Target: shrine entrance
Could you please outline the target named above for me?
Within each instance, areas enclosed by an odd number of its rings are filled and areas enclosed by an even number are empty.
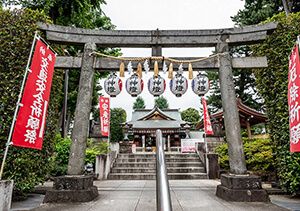
[[[242,28],[235,28],[204,30],[155,30],[151,31],[133,30],[121,30],[109,31],[82,29],[71,27],[53,25],[39,24],[40,29],[45,31],[46,39],[52,43],[57,43],[69,45],[79,45],[84,46],[83,57],[58,56],[55,68],[76,69],[81,72],[72,138],[72,143],[69,161],[68,170],[68,175],[81,175],[84,164],[84,154],[86,147],[86,143],[91,105],[91,99],[93,88],[93,76],[96,71],[118,71],[120,66],[120,61],[113,58],[103,56],[99,57],[96,53],[96,46],[101,47],[117,47],[148,48],[152,48],[152,57],[148,59],[154,60],[154,74],[156,74],[160,64],[162,66],[165,59],[162,54],[162,48],[181,47],[179,48],[192,47],[214,47],[216,55],[205,59],[198,59],[193,62],[193,71],[206,70],[211,70],[218,71],[219,76],[225,127],[226,137],[228,144],[230,169],[231,175],[222,176],[222,183],[217,190],[217,195],[225,199],[229,195],[236,194],[230,185],[233,180],[237,180],[247,186],[241,188],[239,195],[243,195],[250,200],[265,200],[265,195],[259,189],[255,193],[257,197],[249,196],[247,190],[249,187],[260,188],[252,185],[258,184],[259,180],[255,177],[248,175],[246,167],[240,130],[240,125],[233,79],[232,69],[235,68],[243,69],[267,67],[267,61],[266,57],[233,57],[230,53],[230,48],[236,46],[248,45],[258,43],[266,39],[267,35],[277,28],[275,22],[263,25],[249,26]],[[171,58],[177,61],[192,61],[196,58]],[[133,66],[139,65],[134,58],[124,59],[131,61]],[[175,73],[181,67],[179,66],[173,66]]]

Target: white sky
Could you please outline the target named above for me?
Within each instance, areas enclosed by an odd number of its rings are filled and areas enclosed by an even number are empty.
[[[233,27],[233,23],[229,17],[236,14],[238,10],[244,8],[244,1],[238,0],[211,0],[207,1],[201,0],[116,0],[107,0],[107,4],[103,9],[106,15],[111,18],[113,24],[117,26],[117,29],[134,30],[153,30],[158,29],[162,30],[167,29],[213,29]],[[166,76],[161,72],[161,76],[164,77],[167,83],[166,90],[163,95],[168,99],[170,108],[180,108],[181,111],[191,107],[199,109],[200,105],[200,100],[198,96],[194,94],[190,87],[190,80],[188,91],[182,97],[178,98],[173,95],[169,88],[169,81]],[[126,110],[127,114],[127,120],[131,119],[132,106],[136,98],[131,97],[126,91],[124,84],[129,75],[126,73],[126,77],[122,79],[123,83],[123,91],[116,97],[111,99],[111,108],[120,107]],[[163,51],[163,56],[186,57],[195,57],[208,56],[213,49],[189,48],[190,49],[182,48],[165,48]],[[140,95],[145,100],[146,108],[153,108],[154,102],[154,97],[148,92],[147,85],[148,79],[152,76],[153,72],[146,75],[143,72],[143,78],[145,86],[143,91]],[[126,48],[122,50],[123,56],[130,57],[136,57],[151,56],[151,49]],[[197,74],[194,71],[194,76]],[[103,86],[103,81],[100,82]],[[187,71],[185,75],[187,78]]]

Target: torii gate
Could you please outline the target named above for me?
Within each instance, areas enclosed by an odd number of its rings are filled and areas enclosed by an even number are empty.
[[[218,69],[219,73],[220,85],[225,124],[226,138],[228,143],[229,155],[230,171],[233,175],[222,176],[221,180],[222,184],[217,188],[217,195],[225,199],[234,200],[241,197],[245,200],[250,201],[264,201],[268,200],[266,194],[258,190],[249,195],[246,189],[260,189],[261,185],[258,177],[246,176],[247,172],[240,130],[240,125],[236,101],[232,70],[234,68],[260,68],[267,67],[267,61],[266,57],[252,57],[232,58],[229,53],[230,47],[235,46],[254,44],[263,41],[269,33],[276,29],[277,23],[237,28],[202,30],[118,30],[111,31],[94,30],[54,25],[39,24],[40,29],[46,31],[46,40],[56,43],[75,45],[84,45],[84,49],[82,57],[72,57],[58,56],[55,68],[75,69],[81,69],[81,73],[75,115],[74,125],[72,135],[72,143],[68,168],[68,175],[81,175],[84,167],[84,158],[90,113],[94,71],[108,71],[106,70],[116,71],[119,67],[118,62],[108,58],[98,58],[91,56],[92,52],[96,50],[96,46],[103,47],[133,47],[131,48],[147,47],[152,48],[152,56],[161,56],[162,52],[162,48],[179,47],[215,47],[217,53],[223,53],[216,57],[193,64],[193,70],[210,69]],[[232,180],[239,181],[237,183]]]

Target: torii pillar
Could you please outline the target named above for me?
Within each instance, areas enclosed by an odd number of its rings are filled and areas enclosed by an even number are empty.
[[[217,53],[220,53],[219,60],[219,76],[223,110],[224,112],[224,118],[226,138],[228,145],[229,162],[230,168],[230,174],[221,174],[221,185],[218,184],[216,194],[217,196],[228,201],[242,201],[257,202],[259,201],[266,202],[270,200],[266,191],[262,189],[260,177],[247,174],[247,170],[246,165],[241,135],[240,124],[236,98],[235,88],[233,78],[231,57],[229,53],[229,47],[225,40],[216,46]]]
[[[98,196],[98,192],[97,187],[93,186],[93,175],[83,175],[84,169],[85,152],[87,143],[89,119],[90,115],[93,90],[94,74],[94,57],[90,54],[96,50],[96,43],[86,43],[84,46],[84,50],[82,58],[82,63],[78,93],[75,113],[74,124],[72,132],[72,141],[69,159],[67,176],[57,177],[54,178],[54,182],[53,189],[46,192],[46,195],[44,199],[44,203],[55,202],[86,202],[91,201]]]

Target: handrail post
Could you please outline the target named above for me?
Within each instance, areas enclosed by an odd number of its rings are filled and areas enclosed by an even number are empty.
[[[165,157],[163,146],[163,143],[162,134],[161,130],[156,130],[156,149],[157,147],[156,156],[156,193],[157,211],[172,211],[171,201],[169,185],[167,174],[167,171]]]

